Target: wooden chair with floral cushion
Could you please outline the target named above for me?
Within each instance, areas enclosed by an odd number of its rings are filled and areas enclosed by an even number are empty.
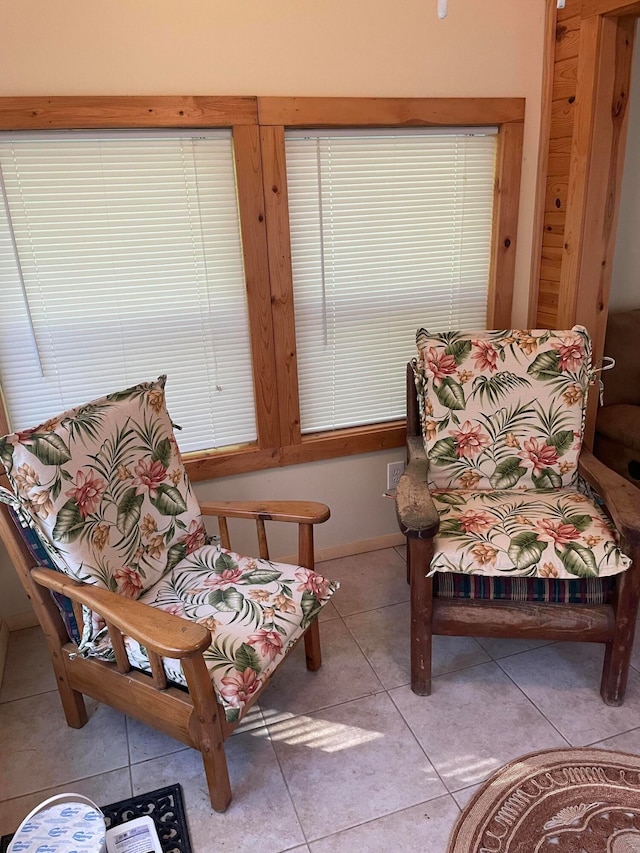
[[[212,806],[222,812],[232,799],[223,742],[238,725],[293,646],[304,636],[308,669],[317,670],[321,663],[317,615],[338,586],[314,572],[313,525],[327,520],[330,511],[324,504],[299,502],[223,502],[198,505],[181,460],[165,405],[163,377],[72,409],[42,425],[0,438],[0,454],[11,489],[0,488],[0,534],[47,638],[67,723],[78,728],[87,722],[83,693],[133,716],[201,750]],[[265,520],[293,522],[299,526],[298,566],[269,560]],[[260,557],[248,558],[231,551],[226,518],[255,519]],[[207,538],[201,514],[218,516],[221,544],[215,544]]]
[[[397,515],[408,545],[408,570],[411,586],[411,675],[413,692],[426,696],[430,691],[432,634],[603,642],[606,648],[600,693],[607,704],[621,705],[625,694],[639,598],[640,492],[597,460],[583,445],[586,400],[597,373],[592,367],[590,338],[583,326],[564,331],[531,330],[432,333],[420,328],[417,336],[418,358],[407,367],[407,467],[397,489]]]

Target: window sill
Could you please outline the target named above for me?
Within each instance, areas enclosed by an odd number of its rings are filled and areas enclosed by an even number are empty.
[[[203,451],[184,454],[184,462],[191,481],[214,479],[261,470],[372,452],[404,446],[406,438],[406,428],[404,420],[388,423],[364,426],[303,436],[300,444],[277,448],[262,449],[254,445],[228,447],[217,450]]]

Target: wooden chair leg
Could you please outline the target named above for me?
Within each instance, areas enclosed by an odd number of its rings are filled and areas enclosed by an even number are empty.
[[[88,717],[83,694],[70,686],[65,663],[66,659],[62,650],[59,639],[48,630],[45,634],[55,675],[57,686],[65,717],[68,726],[77,729],[81,728],[88,722]]]
[[[304,634],[304,638],[307,670],[315,672],[320,669],[322,662],[322,657],[320,640],[319,625],[317,617],[307,629]]]
[[[415,694],[423,696],[429,695],[431,691],[432,615],[433,617],[433,579],[426,577],[433,554],[433,541],[429,539],[421,539],[408,537],[408,557],[411,567],[411,689]]]
[[[81,728],[88,722],[88,717],[83,694],[71,688],[66,680],[63,681],[58,678],[57,685],[66,721],[68,726],[77,729]]]
[[[640,595],[639,584],[632,573],[637,570],[635,565],[617,578],[614,603],[615,615],[615,631],[613,639],[605,645],[605,654],[600,693],[606,705],[618,706],[623,703],[626,691]]]
[[[183,660],[182,665],[194,707],[193,722],[196,738],[203,760],[211,804],[215,811],[225,812],[232,799],[221,721],[222,710],[215,699],[211,682],[204,660],[201,655],[195,658]]]
[[[305,632],[304,638],[307,670],[316,671],[321,667],[322,661],[318,619],[316,618]],[[315,566],[315,560],[313,540],[313,525],[300,523],[298,527],[298,560],[300,565],[313,570]]]

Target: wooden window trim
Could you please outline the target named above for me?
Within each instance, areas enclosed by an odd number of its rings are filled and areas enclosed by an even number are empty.
[[[282,453],[280,464],[284,465],[402,445],[405,437],[383,425],[305,436],[301,435],[296,350],[293,282],[287,190],[285,148],[285,129],[291,127],[367,127],[468,126],[497,125],[499,129],[487,323],[489,328],[509,328],[511,314],[523,139],[524,99],[510,98],[502,99],[284,98],[258,97],[258,111],[263,147],[264,190],[267,215],[267,235],[274,320]]]
[[[300,433],[299,402],[284,139],[285,127],[405,127],[498,125],[499,133],[488,316],[490,327],[508,327],[510,322],[525,103],[522,98],[300,98],[177,96],[159,97],[129,96],[0,98],[0,130],[230,127],[233,133],[249,316],[258,440],[253,444],[185,454],[185,463],[192,480],[203,480],[263,469],[400,447],[406,439],[403,420],[309,435]],[[0,429],[7,430],[6,413],[0,404]]]
[[[253,97],[163,96],[143,96],[61,96],[57,97],[0,97],[0,130],[94,129],[141,128],[162,128],[226,127],[257,124],[257,100]]]
[[[191,480],[199,481],[295,464],[325,460],[401,447],[405,446],[406,436],[405,420],[362,427],[356,427],[302,436],[300,443],[283,447],[260,449],[256,444],[184,454],[183,458]]]
[[[235,125],[233,129],[233,135],[239,215],[240,219],[251,345],[251,350],[257,438],[259,449],[278,447],[280,443],[280,435],[272,302],[269,280],[269,261],[267,245],[265,208],[262,181],[262,159],[259,129],[257,125],[247,126]]]
[[[384,127],[471,126],[496,125],[524,120],[525,99],[521,98],[335,98],[313,97],[258,97],[258,121],[262,127],[269,125],[292,127],[351,127],[355,126]]]

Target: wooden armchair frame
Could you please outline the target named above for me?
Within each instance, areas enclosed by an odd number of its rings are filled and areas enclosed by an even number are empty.
[[[433,540],[439,528],[439,517],[427,485],[428,461],[422,440],[413,370],[410,363],[407,368],[407,466],[397,488],[396,507],[400,528],[407,538],[407,576],[411,586],[411,686],[414,693],[427,696],[431,690],[431,648],[433,635],[527,638],[605,643],[606,647],[600,692],[607,705],[622,705],[626,688],[640,594],[640,490],[600,462],[585,448],[580,452],[579,473],[600,495],[620,535],[620,547],[633,561],[629,569],[616,576],[611,604],[573,604],[482,600],[442,599],[433,595],[433,578],[426,577],[434,552]]]
[[[166,733],[201,752],[212,806],[217,811],[224,811],[232,799],[224,743],[262,693],[264,686],[247,701],[237,722],[228,723],[223,709],[217,701],[203,655],[211,641],[210,632],[203,626],[95,586],[78,582],[58,572],[33,565],[33,559],[9,514],[7,506],[0,503],[0,534],[45,635],[67,724],[80,729],[88,720],[83,693]],[[313,525],[329,519],[329,508],[319,502],[225,502],[200,504],[203,515],[217,516],[223,548],[231,548],[226,518],[254,519],[256,523],[260,558],[269,559],[265,520],[298,523],[298,561],[301,566],[314,569]],[[75,605],[85,605],[105,619],[116,658],[115,663],[74,655],[78,648],[69,639],[61,616],[48,590],[59,592],[71,599]],[[152,670],[150,674],[132,670],[125,649],[123,635],[130,636],[146,647]],[[307,668],[315,672],[322,665],[318,623],[316,618],[304,634]],[[168,684],[162,664],[162,656],[181,660],[188,690]]]

